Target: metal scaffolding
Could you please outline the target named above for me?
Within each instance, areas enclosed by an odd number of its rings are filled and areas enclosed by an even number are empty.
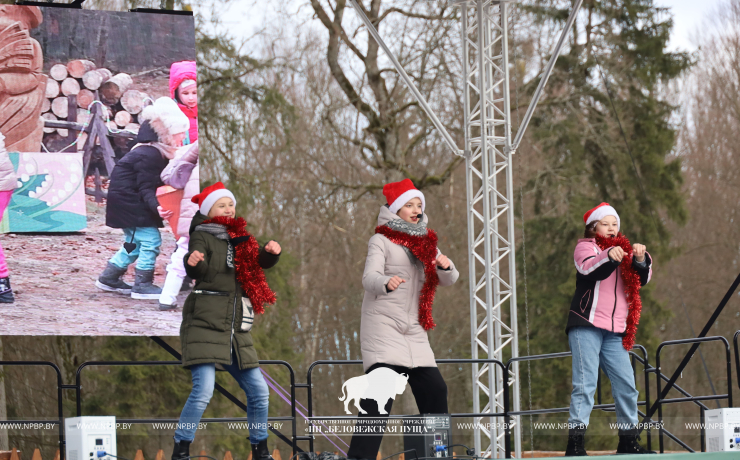
[[[541,75],[539,84],[513,140],[510,107],[510,84],[508,48],[509,11],[514,0],[449,0],[460,8],[464,90],[464,148],[460,149],[377,31],[356,0],[349,0],[369,32],[383,49],[412,93],[454,154],[464,156],[466,160],[466,173],[470,299],[471,357],[475,359],[496,359],[500,361],[518,356],[514,207],[512,160],[557,59],[580,8],[583,0],[574,0],[573,9]],[[473,413],[503,412],[504,374],[499,367],[475,364],[472,369],[473,393]],[[505,458],[504,430],[495,416],[483,423],[483,416],[474,420],[477,427],[474,431],[476,453],[494,458]],[[519,364],[514,362],[509,380],[514,411],[520,411]],[[515,457],[521,457],[521,439],[520,416],[512,418]]]
[[[508,2],[478,1],[460,2],[461,13],[465,127],[465,141],[470,299],[471,358],[491,358],[504,362],[507,357],[519,357],[518,349],[512,163],[508,46]],[[473,413],[501,412],[504,408],[503,396],[504,376],[501,368],[491,365],[472,365]],[[505,457],[504,432],[496,417],[491,417],[484,430],[481,418],[475,420],[480,428],[475,430],[475,448],[482,456]],[[519,411],[519,390],[518,367],[515,363],[511,375],[513,410]],[[520,424],[515,418],[512,424],[516,453],[521,451]]]

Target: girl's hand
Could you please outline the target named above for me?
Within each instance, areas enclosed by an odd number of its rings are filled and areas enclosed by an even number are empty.
[[[165,210],[163,207],[159,206],[157,208],[159,215],[162,219],[170,219],[174,214],[175,213],[171,210]]]
[[[280,254],[281,252],[281,247],[278,243],[274,241],[270,241],[264,247],[267,252],[273,254]]]
[[[608,256],[609,258],[616,262],[621,262],[625,254],[623,249],[617,246],[609,250]]]
[[[436,260],[436,265],[441,268],[447,270],[450,266],[450,260],[444,255],[440,253],[437,257]]]
[[[198,263],[205,260],[204,255],[204,254],[196,250],[194,251],[193,251],[189,257],[187,262],[189,266],[195,267]]]
[[[389,281],[387,284],[387,287],[388,291],[393,291],[399,287],[401,283],[403,283],[407,282],[403,279],[397,276],[393,276]]]
[[[634,244],[633,247],[633,252],[634,256],[638,263],[639,262],[644,262],[645,258],[646,248],[646,246],[641,244]]]

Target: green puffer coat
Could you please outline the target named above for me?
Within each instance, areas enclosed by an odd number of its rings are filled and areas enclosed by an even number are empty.
[[[229,268],[226,261],[228,243],[206,232],[194,231],[195,227],[209,219],[199,212],[193,218],[190,229],[189,251],[184,257],[186,273],[197,282],[183,306],[183,319],[180,330],[183,366],[208,363],[231,364],[231,355],[232,343],[238,360],[239,368],[244,369],[258,367],[258,358],[250,332],[241,330],[242,316],[242,306],[241,301],[244,291],[237,281],[235,268]],[[264,269],[274,266],[278,261],[279,256],[266,252],[263,246],[259,254],[259,265]],[[196,250],[204,254],[205,260],[192,267],[186,263],[191,253]]]

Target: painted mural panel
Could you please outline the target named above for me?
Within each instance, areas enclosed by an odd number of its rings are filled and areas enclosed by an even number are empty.
[[[18,187],[14,192],[0,224],[0,229],[3,233],[12,232],[74,232],[83,230],[87,227],[86,206],[82,168],[82,152],[67,152],[49,153],[27,152],[23,153],[11,152],[9,157],[15,169]]]

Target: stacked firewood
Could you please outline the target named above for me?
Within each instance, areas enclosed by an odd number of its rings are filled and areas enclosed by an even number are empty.
[[[113,130],[127,130],[138,132],[139,125],[137,117],[145,106],[151,103],[147,94],[131,88],[133,81],[132,77],[125,73],[113,74],[110,70],[103,68],[96,68],[95,64],[88,60],[81,59],[69,61],[66,65],[57,64],[50,68],[46,89],[46,97],[42,106],[42,118],[49,120],[69,120],[69,96],[76,96],[76,121],[83,124],[90,120],[88,109],[96,98],[104,104],[104,114],[109,119],[108,127]],[[64,138],[68,136],[68,129],[45,127],[44,133],[57,133]]]

